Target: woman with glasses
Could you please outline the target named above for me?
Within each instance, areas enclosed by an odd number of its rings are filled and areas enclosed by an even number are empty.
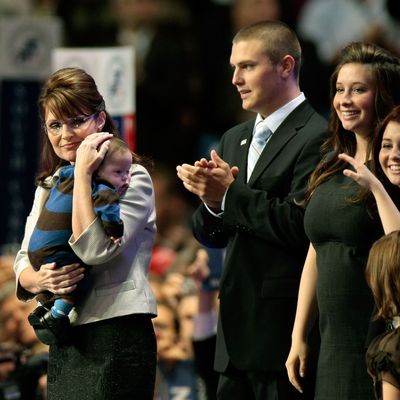
[[[17,282],[17,294],[20,299],[26,301],[38,295],[48,293],[56,297],[63,297],[73,292],[84,277],[84,265],[91,265],[92,287],[76,308],[77,312],[71,326],[68,343],[51,343],[48,376],[48,400],[79,399],[152,399],[155,378],[156,356],[156,342],[151,320],[156,315],[156,304],[147,279],[148,267],[156,230],[153,186],[148,172],[139,156],[134,156],[130,171],[131,179],[125,194],[120,199],[120,217],[124,227],[120,241],[116,241],[108,235],[95,210],[92,195],[92,179],[110,147],[110,140],[117,132],[93,78],[82,70],[74,68],[65,68],[54,73],[44,84],[39,100],[39,109],[43,124],[43,147],[34,203],[26,224],[25,235],[14,265]],[[28,245],[34,228],[50,190],[58,179],[60,168],[70,164],[74,164],[74,181],[72,199],[72,233],[68,242],[73,251],[83,263],[71,263],[58,268],[55,262],[42,264],[37,272],[31,265],[28,255]]]

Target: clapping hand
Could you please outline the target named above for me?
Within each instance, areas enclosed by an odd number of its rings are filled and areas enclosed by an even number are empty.
[[[177,167],[177,175],[182,181],[186,189],[195,194],[211,208],[216,210],[220,210],[221,203],[224,196],[231,183],[234,181],[239,171],[237,167],[232,167],[222,159],[218,155],[216,151],[212,149],[210,161],[203,158],[192,165],[188,164],[183,164]]]

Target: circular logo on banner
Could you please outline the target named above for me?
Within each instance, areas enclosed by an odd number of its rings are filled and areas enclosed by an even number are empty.
[[[111,105],[115,109],[122,108],[127,100],[128,96],[128,90],[132,90],[127,83],[132,81],[127,76],[127,69],[126,65],[121,57],[115,56],[110,59],[109,64],[105,70],[106,75],[107,95],[107,104]]]
[[[94,74],[88,60],[83,57],[80,57],[79,54],[75,54],[71,55],[68,55],[62,59],[60,63],[60,59],[58,63],[56,63],[57,69],[66,67],[70,68],[79,68],[91,75],[94,76]]]
[[[35,26],[31,27],[27,26],[20,26],[19,29],[13,32],[10,49],[11,49],[11,62],[15,68],[27,70],[32,69],[38,70],[43,68],[48,69],[49,57],[49,52],[52,47],[43,32],[39,29],[35,29]]]

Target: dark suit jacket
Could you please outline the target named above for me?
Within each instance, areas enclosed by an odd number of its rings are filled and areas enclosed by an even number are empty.
[[[239,175],[227,192],[224,212],[222,218],[214,217],[202,204],[194,213],[194,234],[199,241],[210,247],[227,247],[224,269],[220,286],[220,324],[218,332],[215,367],[220,372],[225,371],[229,359],[237,369],[253,371],[282,371],[290,348],[290,340],[296,308],[299,281],[309,242],[303,228],[303,209],[295,204],[295,200],[301,200],[310,174],[320,159],[320,147],[326,136],[326,121],[305,101],[288,116],[272,136],[260,157],[249,182],[246,184],[247,156],[255,120],[251,120],[234,127],[226,132],[221,140],[219,154],[230,166],[239,166]]]

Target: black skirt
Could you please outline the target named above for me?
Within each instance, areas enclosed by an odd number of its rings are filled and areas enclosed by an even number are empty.
[[[156,352],[156,341],[150,314],[135,314],[78,326],[73,328],[71,344],[66,346],[50,346],[48,374],[48,400],[117,400],[152,400],[154,388],[157,357]]]

